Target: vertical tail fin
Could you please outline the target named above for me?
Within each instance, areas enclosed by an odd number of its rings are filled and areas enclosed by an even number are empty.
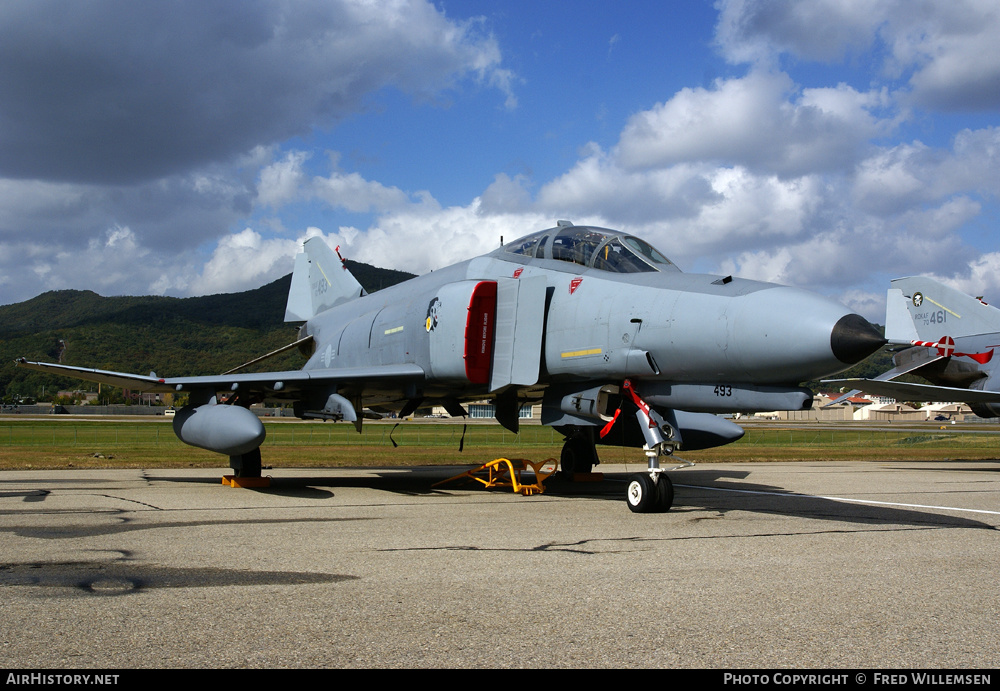
[[[893,343],[910,343],[914,341],[936,341],[946,336],[956,338],[1000,331],[1000,310],[966,294],[926,277],[910,277],[893,280],[887,295],[886,338]]]
[[[296,256],[284,321],[305,321],[336,305],[356,298],[366,294],[361,285],[348,270],[344,261],[319,237],[311,237],[304,243],[303,252]]]

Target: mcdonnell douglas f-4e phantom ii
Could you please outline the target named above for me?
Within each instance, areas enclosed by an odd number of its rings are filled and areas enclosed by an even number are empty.
[[[321,238],[309,238],[296,259],[284,320],[303,323],[297,343],[310,358],[301,370],[162,378],[25,361],[20,366],[150,392],[189,392],[191,402],[174,416],[174,431],[183,442],[227,455],[237,476],[260,476],[264,427],[247,406],[256,401],[292,402],[297,416],[351,421],[360,429],[365,409],[398,411],[403,418],[422,405],[440,404],[453,416],[464,415],[463,401],[493,400],[496,420],[516,432],[520,406],[541,402],[543,422],[566,436],[560,462],[564,473],[587,472],[598,462],[597,443],[644,448],[649,470],[630,477],[626,494],[629,507],[636,512],[668,510],[673,498],[672,484],[660,467],[660,457],[678,450],[707,448],[739,440],[744,430],[717,413],[809,409],[813,395],[798,383],[840,372],[878,349],[885,340],[869,322],[829,299],[794,288],[724,276],[686,274],[644,240],[621,232],[560,221],[557,227],[534,233],[481,256],[368,295]]]

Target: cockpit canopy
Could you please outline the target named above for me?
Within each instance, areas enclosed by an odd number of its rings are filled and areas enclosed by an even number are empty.
[[[505,246],[504,251],[509,254],[571,262],[583,266],[618,273],[629,273],[663,271],[680,271],[675,265],[655,248],[639,238],[615,231],[595,227],[566,225],[561,222],[559,227],[538,232],[520,239]]]

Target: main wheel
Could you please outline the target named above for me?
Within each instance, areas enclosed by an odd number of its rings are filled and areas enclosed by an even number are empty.
[[[672,482],[668,476],[664,473],[660,473],[656,486],[656,506],[655,510],[661,512],[667,512],[671,508],[674,496],[674,491]]]
[[[565,478],[572,479],[573,473],[590,473],[593,467],[595,453],[591,445],[587,440],[580,437],[571,437],[566,439],[560,456],[560,466]]]
[[[234,476],[244,478],[257,478],[261,477],[262,465],[261,453],[259,447],[255,449],[239,456],[230,456],[230,466],[234,472]]]
[[[632,512],[639,513],[644,513],[653,511],[657,501],[657,488],[652,479],[648,474],[640,473],[631,476],[627,487],[626,498],[629,507]]]

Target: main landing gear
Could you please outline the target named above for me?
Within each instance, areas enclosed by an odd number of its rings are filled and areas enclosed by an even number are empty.
[[[230,466],[233,470],[233,474],[223,476],[222,483],[230,487],[261,488],[270,486],[270,477],[262,477],[262,468],[261,453],[259,447],[249,452],[236,456],[230,456]]]
[[[572,435],[566,438],[562,450],[560,460],[560,467],[564,478],[572,480],[574,475],[580,473],[591,473],[594,466],[600,462],[597,455],[593,428],[582,428]]]

